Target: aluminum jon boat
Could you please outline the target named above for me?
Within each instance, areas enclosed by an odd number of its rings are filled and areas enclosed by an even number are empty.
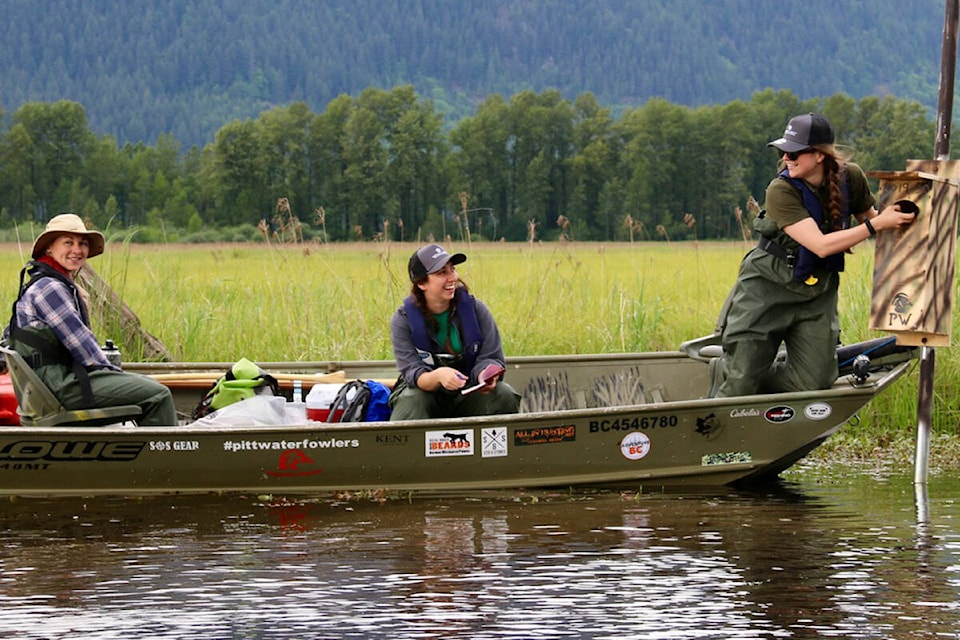
[[[920,350],[893,346],[891,337],[838,348],[842,374],[828,390],[712,399],[706,397],[710,383],[710,358],[716,355],[715,339],[692,340],[673,352],[511,358],[507,364],[507,379],[523,397],[521,414],[427,421],[336,423],[299,421],[295,424],[161,427],[113,426],[0,427],[0,495],[68,495],[236,492],[263,495],[320,494],[345,491],[430,492],[460,490],[598,486],[637,491],[744,483],[773,478],[822,443],[914,365]],[[231,363],[132,363],[124,369],[157,376],[172,388],[179,409],[187,415],[210,385]],[[392,361],[369,362],[260,362],[261,367],[277,377],[288,394],[298,378],[306,389],[317,374],[342,375],[344,379],[394,379],[397,373]]]

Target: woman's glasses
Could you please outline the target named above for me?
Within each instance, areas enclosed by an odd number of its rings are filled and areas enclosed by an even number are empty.
[[[811,153],[815,150],[811,148],[807,148],[799,151],[785,152],[782,153],[791,161],[795,161],[803,154]]]

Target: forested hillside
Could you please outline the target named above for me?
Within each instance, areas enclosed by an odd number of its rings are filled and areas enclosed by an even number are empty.
[[[302,102],[318,113],[340,95],[358,96],[365,88],[388,89],[409,84],[445,118],[445,128],[471,114],[491,95],[555,89],[568,101],[587,91],[616,115],[658,96],[677,105],[694,107],[743,100],[764,89],[787,90],[804,99],[843,94],[853,98],[895,96],[935,109],[944,7],[943,0],[809,0],[802,2],[763,0],[257,0],[1,0],[0,5],[0,106],[8,117],[25,103],[72,100],[84,106],[92,133],[111,136],[119,143],[154,143],[165,133],[186,146],[205,146],[226,123],[254,117],[275,106]]]

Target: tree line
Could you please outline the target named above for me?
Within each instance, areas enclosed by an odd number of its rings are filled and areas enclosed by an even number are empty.
[[[907,159],[931,157],[936,127],[921,104],[889,97],[855,100],[843,94],[803,101],[789,91],[762,90],[748,100],[691,108],[656,99],[616,117],[589,92],[568,100],[555,90],[488,96],[471,115],[448,127],[430,100],[420,98],[411,85],[388,90],[368,88],[355,97],[340,95],[317,114],[300,102],[267,110],[254,119],[229,122],[217,131],[214,142],[184,151],[171,134],[160,135],[155,146],[117,143],[111,136],[97,136],[89,130],[83,105],[70,101],[27,103],[11,114],[8,127],[0,131],[0,227],[42,222],[61,211],[77,211],[98,228],[129,234],[133,241],[229,241],[261,238],[342,240],[455,238],[520,240],[565,238],[583,240],[730,238],[742,234],[736,214],[751,197],[761,201],[779,158],[765,143],[779,136],[790,116],[811,111],[823,112],[835,125],[838,143],[853,150],[855,160],[867,169],[902,170]]]

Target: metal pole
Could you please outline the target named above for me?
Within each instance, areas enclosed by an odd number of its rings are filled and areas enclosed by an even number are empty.
[[[942,45],[939,87],[937,124],[934,154],[937,161],[949,160],[950,135],[957,50],[957,29],[960,12],[960,0],[946,0]],[[935,350],[930,347],[923,347],[921,351],[921,361],[918,386],[917,437],[915,456],[915,484],[923,484],[927,483],[935,364]]]

